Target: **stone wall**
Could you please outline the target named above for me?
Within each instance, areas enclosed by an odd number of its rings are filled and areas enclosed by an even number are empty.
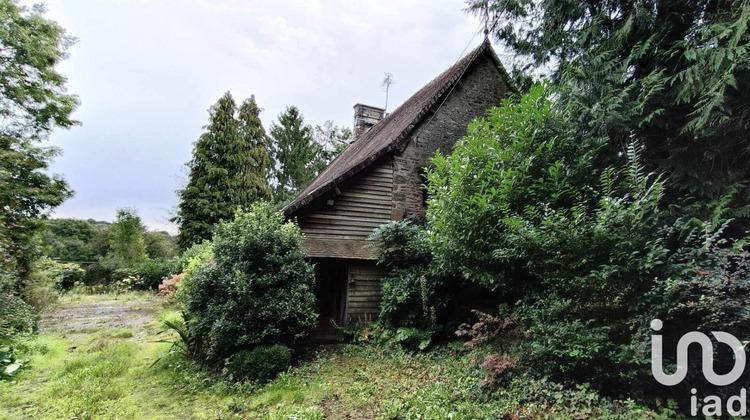
[[[424,192],[421,186],[424,182],[424,169],[438,149],[445,154],[450,153],[457,140],[464,136],[468,125],[475,117],[484,116],[488,108],[500,105],[501,100],[508,93],[508,88],[490,56],[485,52],[466,72],[445,102],[440,106],[442,99],[435,104],[432,111],[438,110],[432,117],[428,114],[412,133],[401,153],[397,153],[394,158],[392,219],[397,220],[404,218],[420,218],[425,216]]]

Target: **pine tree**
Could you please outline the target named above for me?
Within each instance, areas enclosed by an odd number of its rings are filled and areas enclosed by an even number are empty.
[[[278,116],[278,124],[272,124],[270,130],[273,141],[273,146],[275,193],[276,201],[285,201],[305,187],[312,179],[320,168],[319,162],[323,158],[322,147],[314,140],[312,128],[304,123],[304,118],[297,107],[290,106]]]
[[[239,134],[241,138],[243,147],[247,150],[248,158],[238,164],[247,163],[244,175],[244,183],[246,187],[239,193],[243,195],[242,201],[248,203],[271,198],[271,191],[268,184],[269,171],[271,164],[269,149],[270,143],[261,122],[259,115],[261,110],[257,105],[254,95],[243,102],[239,109],[238,115],[239,125]]]
[[[173,219],[180,227],[178,245],[184,249],[205,239],[210,239],[215,226],[219,221],[232,218],[238,207],[247,207],[255,201],[270,197],[265,177],[269,162],[265,148],[266,137],[258,116],[260,110],[252,97],[243,103],[239,111],[230,93],[226,92],[209,111],[209,123],[195,145],[192,159],[187,165],[190,171],[188,185],[178,193],[181,200],[177,216]]]

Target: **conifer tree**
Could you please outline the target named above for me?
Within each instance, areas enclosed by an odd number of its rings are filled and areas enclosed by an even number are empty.
[[[583,132],[592,132],[609,140],[613,157],[623,158],[623,147],[636,139],[643,144],[646,169],[669,175],[665,203],[681,203],[710,200],[721,211],[730,195],[735,197],[729,217],[744,217],[750,226],[750,135],[750,110],[747,99],[750,92],[750,1],[685,1],[619,0],[607,2],[552,0],[468,0],[469,10],[486,20],[497,40],[528,60],[531,68],[546,66],[552,70],[551,78],[560,89],[560,104],[578,109],[577,121]],[[680,205],[680,214],[684,215],[685,207]]]
[[[276,201],[285,201],[305,187],[312,179],[320,168],[319,162],[322,157],[322,148],[314,139],[312,128],[304,123],[304,117],[296,106],[290,106],[278,116],[278,124],[272,124],[270,130],[273,141],[273,148],[275,192]]]
[[[246,187],[240,192],[243,202],[250,203],[271,198],[271,191],[268,184],[269,171],[271,164],[269,149],[270,143],[261,122],[259,115],[261,110],[256,103],[254,95],[243,102],[239,109],[238,115],[239,127],[239,134],[242,141],[241,145],[248,151],[248,159],[237,163],[247,165],[244,174],[244,183]]]
[[[258,116],[260,111],[253,97],[243,103],[239,111],[230,93],[226,92],[209,111],[209,123],[195,145],[192,159],[187,165],[190,171],[188,185],[178,193],[181,200],[177,216],[173,219],[180,227],[178,245],[184,249],[205,239],[210,239],[215,226],[219,221],[232,218],[237,207],[246,207],[257,200],[269,197],[268,187],[265,182],[265,173],[269,164],[268,153],[261,150],[265,148],[266,137]]]

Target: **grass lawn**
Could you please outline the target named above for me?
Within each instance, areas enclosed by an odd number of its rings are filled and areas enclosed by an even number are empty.
[[[491,394],[482,386],[486,374],[477,365],[481,351],[443,349],[425,354],[412,354],[397,350],[385,350],[374,346],[336,345],[318,347],[305,354],[301,363],[275,381],[263,386],[226,381],[221,374],[206,372],[177,354],[169,354],[171,335],[161,333],[161,318],[178,316],[164,301],[149,294],[127,294],[116,297],[112,295],[64,296],[55,311],[43,318],[41,333],[19,344],[28,364],[13,381],[0,381],[0,418],[69,419],[114,418],[205,418],[336,419],[345,418],[498,419],[507,414],[524,418],[541,416],[583,418],[611,415],[598,401],[589,401],[591,393],[582,392],[554,394],[544,388],[535,391],[550,396],[541,400],[523,390],[500,390]],[[579,398],[575,409],[569,408],[563,399]],[[549,407],[549,399],[560,398],[559,406]],[[631,410],[626,417],[638,418],[640,412]]]
[[[169,354],[171,335],[163,334],[160,319],[176,315],[163,301],[149,294],[128,294],[115,297],[111,295],[70,295],[62,298],[55,311],[41,320],[41,333],[19,344],[28,364],[13,382],[0,381],[0,418],[226,418],[230,417],[301,418],[358,418],[393,417],[415,410],[424,411],[423,396],[431,401],[430,411],[436,419],[452,411],[464,413],[465,418],[479,416],[482,409],[463,394],[469,385],[480,386],[481,379],[463,378],[451,374],[445,364],[432,365],[429,356],[412,356],[398,351],[394,354],[373,347],[338,345],[321,347],[310,351],[300,365],[274,382],[261,387],[250,384],[234,384],[202,370],[179,356]]]

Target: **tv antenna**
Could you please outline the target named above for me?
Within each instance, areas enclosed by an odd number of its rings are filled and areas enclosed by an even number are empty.
[[[386,98],[385,105],[384,109],[387,109],[389,94],[389,89],[391,85],[395,83],[395,81],[392,74],[387,72],[384,74],[384,78],[381,84],[381,85],[385,90],[386,94]]]

